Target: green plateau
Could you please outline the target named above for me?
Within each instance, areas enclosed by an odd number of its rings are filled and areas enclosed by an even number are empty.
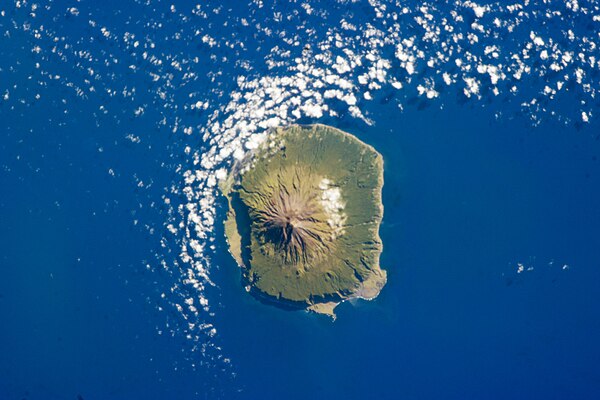
[[[234,163],[227,177],[219,184],[229,206],[225,224],[225,233],[231,254],[242,269],[242,281],[247,290],[262,301],[291,309],[305,309],[335,317],[334,309],[340,302],[354,298],[371,299],[376,298],[386,281],[386,272],[378,266],[382,248],[379,229],[383,215],[382,195],[383,177],[383,158],[376,150],[349,133],[324,125],[291,126],[270,130],[259,146],[244,158]]]

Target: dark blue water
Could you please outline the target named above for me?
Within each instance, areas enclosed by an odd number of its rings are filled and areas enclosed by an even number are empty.
[[[338,320],[333,324],[324,319],[266,308],[236,289],[236,272],[229,272],[222,323],[228,343],[235,343],[234,357],[247,372],[247,396],[254,399],[263,393],[276,398],[302,398],[438,398],[593,398],[600,390],[596,365],[600,351],[595,339],[600,332],[599,286],[600,242],[595,234],[600,226],[598,141],[589,135],[546,126],[531,130],[519,124],[494,123],[487,114],[453,107],[444,111],[414,112],[381,118],[379,126],[355,133],[382,151],[386,169],[384,193],[385,217],[381,232],[384,243],[382,265],[389,270],[389,283],[375,302],[341,305]],[[534,269],[517,275],[518,261]]]
[[[190,162],[180,156],[185,145],[202,146],[200,139],[175,136],[169,126],[157,127],[151,113],[170,115],[151,95],[140,90],[135,101],[104,97],[80,98],[58,83],[40,89],[27,81],[35,68],[27,34],[0,43],[0,74],[14,98],[42,90],[44,102],[0,102],[0,399],[307,399],[442,399],[600,399],[600,171],[600,125],[594,120],[583,127],[550,120],[534,127],[513,103],[466,104],[451,97],[427,107],[407,105],[402,113],[394,104],[376,101],[367,107],[374,126],[353,118],[323,119],[358,136],[384,154],[385,171],[382,267],[388,271],[389,282],[376,301],[341,304],[335,323],[323,317],[282,310],[259,303],[242,290],[238,268],[228,254],[221,232],[217,232],[211,277],[217,286],[207,289],[219,335],[210,339],[232,363],[220,363],[199,354],[183,332],[181,318],[161,302],[160,293],[171,293],[171,278],[152,267],[169,250],[159,246],[166,213],[161,201],[166,188],[182,180],[176,166]],[[78,79],[72,64],[53,63],[53,73]],[[114,80],[127,79],[141,87],[148,82],[116,69]],[[135,119],[127,112],[139,103],[147,105],[146,117]],[[88,45],[125,57],[123,50],[101,42]],[[78,36],[78,30],[60,18],[46,24],[65,24],[64,34]],[[115,14],[114,27],[129,26],[122,14]],[[224,66],[223,73],[233,82],[235,66]],[[193,84],[197,91],[211,85],[207,78]],[[139,145],[125,139],[130,132],[143,138]],[[498,109],[516,117],[494,119]],[[109,108],[107,115],[99,111],[101,104]]]

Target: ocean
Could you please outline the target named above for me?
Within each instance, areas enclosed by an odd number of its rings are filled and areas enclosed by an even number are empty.
[[[600,128],[596,95],[598,79],[598,6],[595,2],[532,2],[515,8],[501,3],[340,1],[205,3],[149,1],[10,1],[0,4],[0,270],[0,399],[363,399],[592,399],[600,396],[600,220]],[[259,303],[242,288],[240,270],[228,252],[221,223],[227,206],[214,183],[233,159],[270,126],[320,122],[351,132],[384,155],[382,262],[389,281],[376,300],[345,302],[336,309],[337,320]]]

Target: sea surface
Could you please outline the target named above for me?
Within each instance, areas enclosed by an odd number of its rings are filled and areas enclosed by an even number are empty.
[[[173,1],[3,0],[0,9],[0,400],[182,399],[600,399],[600,106],[597,99],[600,85],[600,9],[597,1],[518,2],[308,1],[197,2]],[[389,281],[376,300],[345,302],[337,308],[337,319],[264,305],[243,290],[237,265],[227,251],[222,225],[226,204],[216,187],[233,161],[258,144],[267,128],[293,123],[325,123],[352,133],[384,155],[385,170],[382,268],[387,270]]]

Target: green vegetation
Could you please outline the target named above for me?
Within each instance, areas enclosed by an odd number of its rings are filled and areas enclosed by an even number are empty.
[[[229,202],[229,213],[224,226],[231,253],[242,268],[245,283],[252,293],[262,300],[293,308],[304,308],[317,312],[333,315],[333,310],[340,301],[357,297],[369,299],[376,297],[386,281],[386,273],[378,267],[382,246],[378,232],[383,212],[381,193],[383,182],[383,159],[375,150],[351,135],[336,129],[321,125],[308,126],[294,126],[273,130],[266,141],[251,155],[234,165],[227,181],[222,184],[222,189]]]

